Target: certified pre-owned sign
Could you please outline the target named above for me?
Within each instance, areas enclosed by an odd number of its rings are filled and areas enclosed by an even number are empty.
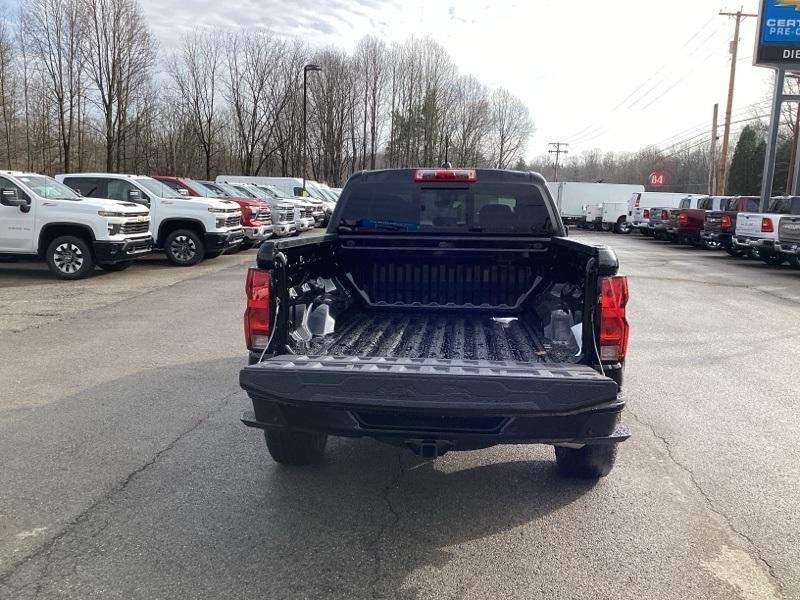
[[[800,0],[762,0],[761,7],[755,61],[755,65],[776,67],[781,66],[791,69],[800,67]]]

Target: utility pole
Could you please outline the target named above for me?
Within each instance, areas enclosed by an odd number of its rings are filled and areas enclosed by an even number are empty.
[[[740,28],[742,18],[757,17],[757,14],[749,13],[743,13],[741,9],[734,13],[720,11],[720,16],[735,17],[735,23],[734,38],[730,45],[731,61],[730,77],[725,119],[725,123],[722,144],[720,159],[718,183],[719,194],[724,196],[726,184],[727,157],[729,148],[730,132],[734,92]]]
[[[560,142],[554,143],[548,143],[548,154],[555,154],[554,169],[554,181],[558,181],[558,172],[560,157],[561,153],[565,155],[569,153],[569,144]]]
[[[716,157],[717,139],[719,104],[714,104],[711,135],[710,165],[709,172],[709,195],[713,196],[717,194],[717,170]]]

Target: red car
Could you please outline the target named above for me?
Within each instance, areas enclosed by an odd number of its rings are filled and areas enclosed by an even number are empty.
[[[265,240],[270,238],[273,234],[272,211],[268,203],[256,199],[241,197],[227,197],[225,198],[239,204],[242,214],[242,225],[244,232],[244,240],[240,248],[249,249]],[[154,176],[153,178],[167,185],[180,193],[188,196],[205,197],[220,197],[215,191],[192,179],[172,176]]]

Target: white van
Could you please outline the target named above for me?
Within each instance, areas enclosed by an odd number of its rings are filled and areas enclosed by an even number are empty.
[[[580,182],[548,182],[548,187],[558,208],[563,221],[567,224],[580,224],[583,220],[585,207],[592,205],[601,205],[608,203],[627,202],[633,193],[644,192],[644,185],[624,184],[592,183]]]

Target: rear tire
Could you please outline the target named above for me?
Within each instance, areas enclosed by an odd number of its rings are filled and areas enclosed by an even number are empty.
[[[779,266],[786,262],[786,256],[778,253],[774,254],[769,254],[761,253],[760,258],[765,263],[770,266]]]
[[[94,270],[95,262],[91,247],[85,240],[79,237],[70,235],[63,235],[55,238],[48,246],[46,253],[46,261],[51,272],[57,277],[64,280],[77,280],[86,277]]]
[[[164,247],[167,258],[173,265],[180,266],[192,266],[198,263],[206,256],[204,244],[200,236],[192,230],[184,229],[179,229],[168,234],[164,242]]]
[[[614,233],[619,234],[629,234],[632,228],[624,217],[623,217],[618,220],[613,229]]]
[[[617,451],[617,443],[611,444],[587,445],[579,449],[562,447],[555,447],[555,454],[559,471],[563,476],[587,479],[597,479],[609,475],[615,463]]]
[[[726,246],[725,251],[731,256],[737,258],[743,257],[745,255],[745,251],[732,246]]]
[[[265,438],[267,447],[272,458],[279,464],[295,466],[302,466],[322,463],[324,456],[324,451],[327,441],[327,435],[323,434],[294,431],[279,431],[265,431]]]
[[[790,255],[787,260],[790,266],[795,269],[800,269],[800,256],[794,255]]]
[[[102,263],[98,265],[102,270],[110,272],[118,272],[123,271],[128,268],[132,265],[134,261],[123,261],[125,262],[111,263]]]

